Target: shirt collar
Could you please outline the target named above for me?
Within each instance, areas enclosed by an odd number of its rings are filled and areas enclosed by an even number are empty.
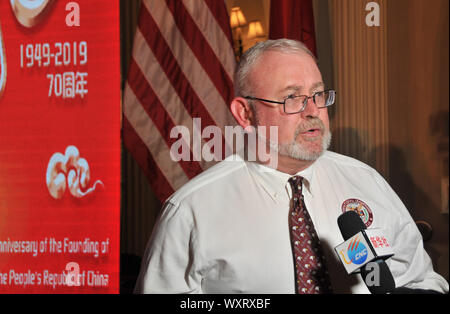
[[[288,179],[294,176],[255,162],[246,161],[247,166],[252,174],[255,178],[262,186],[275,202],[282,193],[286,193],[291,197],[291,190],[290,185]],[[295,174],[304,178],[303,182],[309,193],[312,195],[312,186],[311,184],[313,176],[315,161],[311,166]]]

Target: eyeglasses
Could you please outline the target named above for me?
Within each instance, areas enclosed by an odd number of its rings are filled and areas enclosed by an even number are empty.
[[[242,98],[253,100],[257,100],[266,102],[270,103],[283,104],[283,109],[286,114],[296,114],[304,111],[307,105],[309,99],[312,98],[314,103],[319,109],[331,106],[335,103],[336,94],[335,90],[332,89],[314,93],[312,96],[300,95],[291,95],[285,98],[284,101],[277,101],[264,99],[251,96],[245,96]]]

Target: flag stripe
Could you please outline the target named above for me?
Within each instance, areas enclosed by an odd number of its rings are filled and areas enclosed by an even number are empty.
[[[148,72],[150,76],[154,76],[154,73],[165,73],[179,96],[184,102],[184,106],[192,117],[198,117],[202,118],[204,126],[209,125],[214,125],[215,123],[211,116],[186,78],[177,61],[170,50],[150,14],[145,10],[141,13],[145,16],[141,19],[142,23],[139,27],[140,32],[137,32],[137,36],[141,34],[145,39],[148,47],[152,49],[157,60],[161,64],[160,71],[152,71]],[[147,52],[140,50],[147,48],[143,47],[139,49],[139,53],[145,56]]]
[[[136,78],[136,80],[129,83],[130,88],[131,88],[145,111],[151,119],[169,147],[175,143],[177,139],[170,138],[170,132],[176,125],[171,118],[170,118],[153,90],[146,80],[143,74],[132,57],[132,61],[130,64],[130,76]],[[181,160],[179,163],[189,178],[192,178],[202,171],[201,167],[197,162],[193,161],[190,162]],[[193,159],[192,154],[189,159]],[[166,156],[170,158],[170,155]],[[176,163],[173,160],[172,163]]]
[[[235,61],[231,44],[228,47],[230,49],[224,49],[223,42],[229,40],[229,39],[220,26],[214,16],[205,2],[201,1],[197,1],[183,0],[183,5],[189,13],[197,27],[209,44],[211,48],[229,77],[230,82],[232,81]]]
[[[147,114],[129,85],[126,86],[127,92],[125,100],[132,105],[124,107],[124,114],[130,124],[134,129],[137,135],[148,149],[154,160],[157,164],[159,169],[153,168],[152,169],[162,172],[166,178],[172,189],[176,190],[189,180],[189,179],[179,163],[174,162],[167,156],[170,156],[169,149],[157,126],[153,122]],[[140,161],[146,161],[141,159]]]
[[[233,73],[235,62],[232,45],[231,31],[225,1],[201,0],[142,0],[141,11],[130,64],[127,83],[124,92],[123,115],[123,133],[125,145],[145,173],[154,192],[162,202],[190,179],[215,163],[204,160],[203,149],[207,148],[207,144],[222,144],[222,159],[225,153],[225,126],[234,126],[236,123],[228,106],[233,96]],[[190,161],[176,161],[171,154],[173,144],[188,150]],[[194,144],[199,148],[199,161],[193,159]],[[170,138],[171,133],[178,125],[177,138]],[[219,134],[212,127],[217,126],[223,131]],[[198,121],[193,118],[200,118],[200,127]],[[202,135],[209,136],[202,140]],[[184,158],[186,152],[181,152]]]
[[[221,28],[223,32],[226,36],[228,40],[229,46],[232,50],[230,56],[234,58],[233,45],[233,39],[229,22],[229,17],[227,11],[223,9],[224,3],[216,0],[204,0],[204,2],[209,8],[211,12],[216,19],[220,28]],[[233,69],[234,71],[234,66]]]
[[[132,153],[134,158],[145,174],[151,187],[155,194],[159,196],[161,199],[165,199],[171,195],[175,190],[169,182],[158,166],[158,164],[150,153],[146,146],[126,117],[123,117],[123,136],[125,145]]]
[[[170,50],[173,54],[187,79],[203,103],[214,120],[216,125],[223,129],[227,125],[233,125],[233,119],[226,103],[206,72],[203,65],[196,57],[190,49],[183,36],[180,32],[176,24],[172,15],[166,5],[165,1],[150,0],[143,3],[153,18],[162,34]]]
[[[138,28],[135,38],[135,48],[133,53],[133,57],[164,108],[171,119],[179,125],[182,125],[189,129],[189,134],[193,137],[193,121],[190,115],[201,117],[203,123],[202,130],[209,124],[214,126],[214,122],[202,105],[189,85],[184,78],[177,65],[166,65],[162,68],[147,43],[142,34]],[[204,171],[209,165],[204,161],[200,159],[199,164]],[[174,70],[165,70],[169,67],[174,68]],[[192,114],[186,110],[186,107],[193,112]],[[151,75],[154,73],[159,73],[159,75]],[[170,81],[166,74],[170,75]],[[177,86],[177,90],[173,89]],[[183,103],[182,99],[186,100]],[[204,144],[202,139],[202,145]]]
[[[175,21],[180,31],[184,36],[185,40],[197,58],[197,59],[201,61],[205,70],[218,91],[220,92],[225,102],[230,102],[229,95],[232,95],[232,90],[230,90],[230,86],[232,86],[231,79],[223,71],[223,69],[215,54],[192,18],[181,1],[176,1],[166,0],[166,4],[173,15],[178,17]]]
[[[143,15],[149,15],[142,19],[146,22],[141,24],[136,32],[135,47],[133,55],[136,61],[163,105],[170,117],[180,125],[186,126],[189,130],[191,135],[193,135],[193,122],[190,116],[201,118],[200,137],[204,129],[211,125],[216,125],[214,121],[191,86],[169,49],[157,28],[151,16],[143,10]],[[199,163],[203,170],[213,165],[200,158]],[[222,146],[226,145],[223,133],[221,135]],[[225,150],[222,150],[221,160],[224,158]],[[145,30],[145,35],[141,33],[140,29]],[[204,140],[200,139],[203,146]],[[157,72],[159,75],[152,75]],[[154,47],[152,51],[149,47]]]

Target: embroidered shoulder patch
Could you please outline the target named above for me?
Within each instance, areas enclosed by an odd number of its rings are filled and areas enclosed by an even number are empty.
[[[344,213],[348,211],[355,211],[361,218],[366,226],[367,227],[368,227],[372,224],[373,220],[373,214],[371,210],[367,204],[362,201],[358,199],[348,199],[343,202],[342,207],[342,212]]]

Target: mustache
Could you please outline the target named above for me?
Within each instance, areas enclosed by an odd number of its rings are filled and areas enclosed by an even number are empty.
[[[298,125],[295,131],[295,138],[301,133],[305,132],[311,129],[319,129],[323,135],[325,130],[325,126],[321,119],[317,118],[318,117],[314,117]]]

